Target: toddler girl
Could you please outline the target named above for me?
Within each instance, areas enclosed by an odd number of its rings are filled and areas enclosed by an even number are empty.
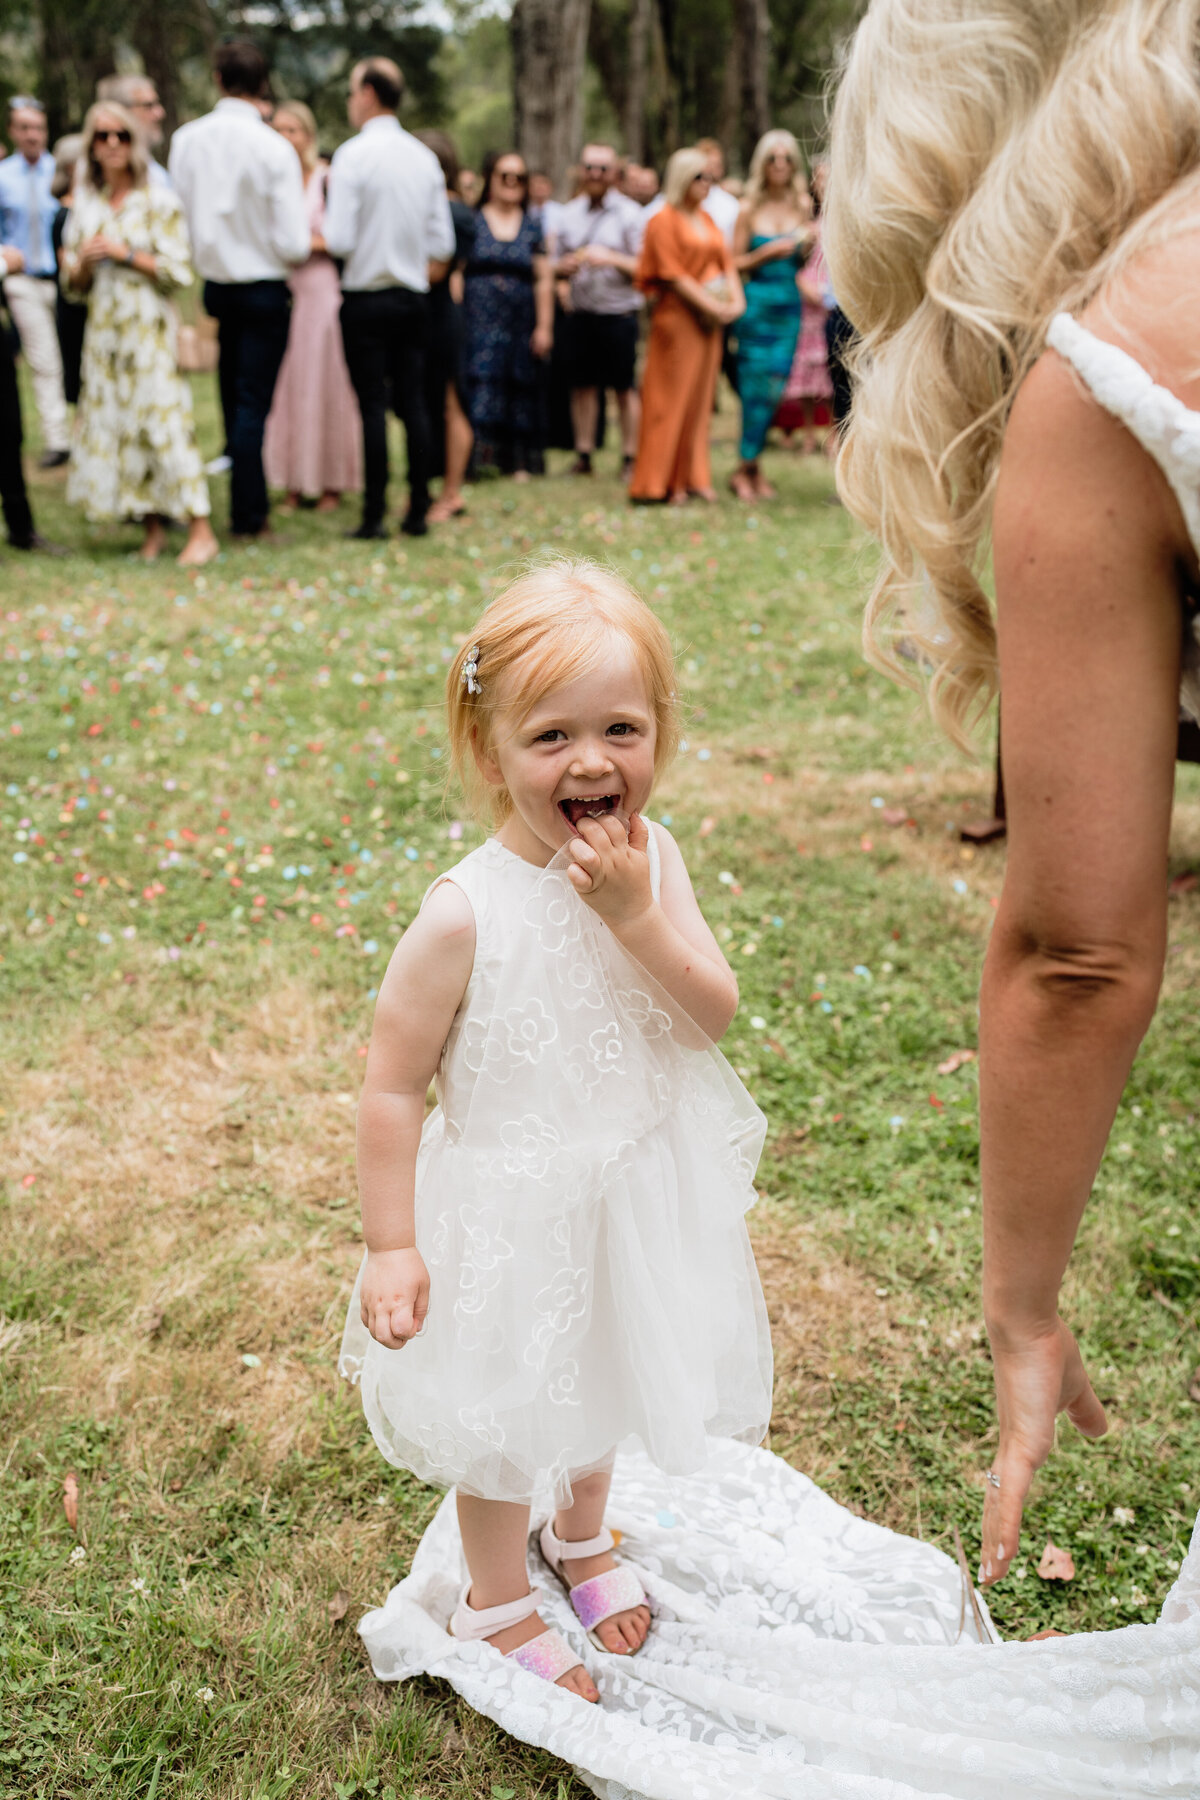
[[[359,1174],[366,1253],[347,1321],[341,1368],[361,1380],[365,1412],[382,1455],[428,1480],[454,1485],[468,1578],[449,1628],[457,1638],[483,1638],[533,1671],[595,1701],[598,1692],[580,1658],[539,1617],[525,1562],[532,1499],[543,1494],[553,1507],[539,1545],[595,1648],[624,1655],[642,1646],[651,1618],[638,1575],[615,1562],[603,1518],[615,1446],[633,1440],[667,1473],[685,1473],[703,1464],[709,1434],[761,1440],[769,1418],[771,1361],[765,1310],[744,1223],[764,1120],[713,1045],[737,1009],[737,982],[700,912],[676,844],[644,815],[655,776],[676,749],[677,713],[671,647],[657,618],[618,576],[586,562],[557,562],[525,574],[487,608],[450,670],[446,700],[455,770],[497,826],[494,836],[431,886],[380,987],[359,1118]],[[429,1080],[435,1079],[439,1105],[424,1119]]]

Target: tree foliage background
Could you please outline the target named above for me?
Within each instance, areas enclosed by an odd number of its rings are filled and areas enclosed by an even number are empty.
[[[485,149],[513,140],[513,0],[196,0],[0,0],[0,97],[31,90],[46,101],[53,136],[79,125],[101,74],[144,70],[157,81],[172,126],[213,103],[208,67],[212,47],[227,32],[252,36],[270,53],[277,95],[303,99],[314,109],[328,150],[346,136],[345,85],[351,63],[369,52],[391,55],[402,65],[409,88],[403,117],[410,126],[439,125],[455,134],[465,161],[477,164]],[[704,134],[720,137],[742,168],[763,121],[746,102],[747,59],[764,51],[765,117],[795,131],[810,152],[820,144],[827,77],[866,0],[576,0],[588,13],[582,101],[583,129],[612,138],[632,154],[660,166],[674,148]],[[759,52],[747,47],[756,16],[766,31]]]

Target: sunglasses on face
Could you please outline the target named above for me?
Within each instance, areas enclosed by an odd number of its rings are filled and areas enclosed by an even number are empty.
[[[116,142],[120,144],[129,145],[132,140],[130,132],[124,129],[116,130],[96,130],[93,134],[93,143],[99,143]]]
[[[523,185],[529,180],[526,172],[515,172],[507,170],[496,171],[498,181],[506,185]]]
[[[605,163],[585,163],[583,166],[583,173],[590,175],[606,175],[612,172],[613,165]]]

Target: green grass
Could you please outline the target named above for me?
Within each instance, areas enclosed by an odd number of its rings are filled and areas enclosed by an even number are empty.
[[[960,850],[957,822],[987,809],[989,777],[937,741],[913,701],[861,666],[857,624],[871,559],[831,495],[828,469],[777,453],[775,506],[678,513],[627,507],[613,478],[475,488],[469,518],[418,543],[343,543],[344,518],[295,517],[280,546],[231,552],[199,575],[136,563],[136,531],[90,532],[65,509],[58,477],[34,483],[39,528],[74,548],[67,560],[6,558],[1,1103],[9,1136],[0,1193],[0,1593],[0,1796],[71,1796],[558,1797],[582,1793],[561,1765],[502,1736],[433,1681],[386,1689],[373,1680],[352,1625],[402,1573],[438,1496],[382,1464],[333,1362],[359,1247],[353,1195],[352,1107],[379,973],[429,879],[480,839],[446,788],[440,697],[444,665],[497,581],[543,547],[602,556],[630,575],[659,610],[678,644],[688,718],[686,749],[656,795],[742,983],[742,1004],[724,1047],[771,1117],[756,1230],[776,1324],[779,1376],[773,1445],[849,1506],[947,1545],[954,1524],[977,1552],[981,1478],[994,1438],[978,1303],[979,1225],[974,1066],[937,1066],[975,1041],[975,991],[1004,852]],[[1004,1633],[1100,1628],[1154,1618],[1200,1500],[1200,1410],[1187,1394],[1199,1353],[1200,1233],[1194,1206],[1200,1037],[1194,1005],[1200,910],[1187,894],[1174,901],[1164,1003],[1134,1072],[1073,1265],[1067,1301],[1115,1426],[1099,1446],[1064,1433],[1032,1499],[1022,1563],[991,1601]],[[1172,872],[1200,859],[1200,784],[1182,776]],[[1047,1536],[1074,1551],[1077,1580],[1046,1584],[1032,1572]],[[216,448],[211,382],[196,383],[206,451]],[[732,466],[729,408],[719,421],[718,473]],[[79,1483],[78,1531],[63,1511],[66,1473]]]

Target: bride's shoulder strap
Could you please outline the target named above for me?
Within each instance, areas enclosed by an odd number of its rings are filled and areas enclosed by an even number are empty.
[[[1178,500],[1192,542],[1200,549],[1200,413],[1191,409],[1172,391],[1156,383],[1141,363],[1120,347],[1094,335],[1067,312],[1054,316],[1047,333],[1046,344],[1070,363],[1100,405],[1123,424],[1161,468]]]

